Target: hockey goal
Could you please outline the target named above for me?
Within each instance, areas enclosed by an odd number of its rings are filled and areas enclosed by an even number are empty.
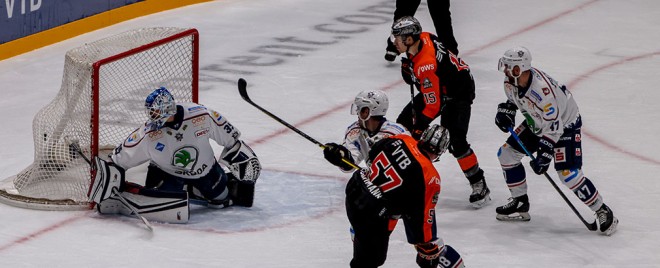
[[[71,50],[66,53],[61,89],[53,101],[39,111],[33,120],[34,162],[19,173],[0,182],[0,202],[24,208],[51,210],[75,210],[88,208],[87,196],[93,172],[86,160],[97,156],[106,156],[136,128],[145,122],[144,100],[151,91],[162,86],[168,88],[178,102],[197,102],[198,78],[198,49],[199,35],[196,29],[168,28],[142,28],[115,35]],[[80,158],[79,152],[86,156]]]

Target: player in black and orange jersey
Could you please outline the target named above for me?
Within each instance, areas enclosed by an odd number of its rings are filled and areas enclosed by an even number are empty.
[[[428,6],[427,7],[434,25],[439,41],[442,42],[447,49],[456,55],[458,55],[458,44],[454,36],[450,8],[450,0],[431,0],[427,2]],[[408,16],[414,17],[417,10],[422,0],[396,0],[396,8],[394,12],[394,22],[403,17]],[[385,59],[390,62],[395,60],[399,53],[393,43],[393,38],[389,37],[387,40]]]
[[[422,32],[422,28],[418,20],[413,17],[403,17],[395,22],[392,28],[392,34],[395,38],[395,44],[399,52],[406,53],[407,58],[402,61],[402,73],[404,80],[409,84],[416,86],[419,92],[403,110],[397,119],[397,123],[401,124],[407,128],[416,139],[424,131],[434,119],[441,117],[440,124],[450,132],[450,144],[449,151],[457,160],[459,165],[470,183],[473,190],[469,199],[471,204],[476,208],[483,206],[490,198],[483,171],[479,166],[476,155],[467,140],[467,136],[471,114],[471,106],[475,97],[475,84],[469,66],[452,52],[447,50],[434,34],[427,32]]]
[[[384,264],[387,254],[389,238],[396,224],[392,219],[402,219],[405,227],[408,242],[415,246],[418,253],[416,261],[420,267],[459,267],[463,267],[463,260],[458,252],[438,239],[435,218],[435,209],[441,188],[441,179],[433,164],[446,149],[449,143],[449,133],[444,127],[434,125],[424,132],[419,142],[408,135],[400,134],[383,139],[376,143],[369,152],[368,169],[356,171],[348,182],[346,190],[346,206],[348,218],[351,224],[353,233],[353,258],[350,263],[351,267],[377,267]]]

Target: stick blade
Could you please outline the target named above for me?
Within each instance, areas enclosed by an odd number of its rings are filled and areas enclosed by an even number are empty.
[[[241,78],[239,78],[238,83],[238,87],[239,93],[244,100],[249,101],[250,99],[247,93],[247,83],[245,79]]]

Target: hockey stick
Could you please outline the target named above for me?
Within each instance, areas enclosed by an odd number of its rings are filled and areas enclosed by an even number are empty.
[[[112,187],[112,192],[117,195],[121,202],[132,211],[137,218],[141,220],[149,231],[153,232],[153,228],[149,221],[144,217],[140,215],[140,214],[120,193],[117,189],[117,188]],[[90,159],[87,158],[83,153],[81,149],[78,144],[74,142],[71,146],[93,169],[95,168]]]
[[[573,211],[587,228],[592,231],[598,230],[596,220],[592,223],[588,223],[577,210],[572,203],[559,188],[552,178],[545,171],[543,174]],[[509,127],[508,130],[524,151],[534,162],[535,158],[526,148],[519,137],[511,127]]]
[[[253,102],[248,95],[247,90],[247,83],[245,79],[241,78],[238,81],[238,87],[239,93],[244,100],[270,117],[292,130],[323,149],[325,149],[327,146],[321,143],[295,127],[271,113],[265,109]],[[342,161],[353,168],[360,170],[361,168],[347,159],[343,158],[342,157]]]
[[[410,85],[411,103],[410,101],[411,106],[412,122],[413,127],[415,126],[416,122],[416,116],[414,102],[414,83],[411,83]]]

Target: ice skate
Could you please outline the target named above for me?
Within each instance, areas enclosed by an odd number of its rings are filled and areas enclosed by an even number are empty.
[[[496,208],[497,215],[496,218],[501,221],[530,221],[529,209],[528,196],[526,195],[515,197],[516,198],[509,198],[510,202],[502,206]]]
[[[596,212],[598,220],[599,230],[604,234],[608,236],[616,232],[616,228],[618,224],[618,219],[613,216],[613,212],[611,210],[607,205],[603,204]]]
[[[489,197],[490,191],[486,184],[485,179],[483,179],[473,184],[471,184],[472,190],[469,200],[472,206],[477,209],[482,207],[491,200],[490,195]]]

